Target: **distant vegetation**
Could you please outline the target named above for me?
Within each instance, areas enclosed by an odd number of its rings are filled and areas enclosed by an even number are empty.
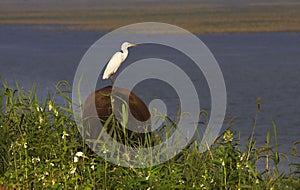
[[[276,126],[266,134],[265,145],[260,147],[256,146],[255,140],[251,134],[246,147],[241,147],[238,135],[228,128],[205,153],[199,153],[197,148],[199,144],[193,143],[172,159],[162,164],[142,169],[133,167],[127,168],[112,164],[93,153],[85,144],[76,126],[70,106],[71,102],[63,91],[62,86],[58,87],[59,95],[63,95],[66,99],[65,105],[55,104],[55,95],[43,100],[37,98],[34,88],[28,91],[18,88],[11,88],[4,84],[0,89],[0,190],[4,187],[15,189],[145,189],[268,189],[300,189],[300,158],[297,148],[300,142],[293,144],[293,155],[298,163],[289,166],[292,168],[289,173],[282,173],[278,168],[282,160],[286,159],[285,155],[278,152],[278,148],[276,132]],[[264,163],[265,167],[258,170],[257,165],[258,161]],[[102,153],[110,155],[111,149],[105,149]],[[143,163],[143,158],[138,157]]]
[[[195,33],[254,32],[285,31],[300,31],[300,2],[295,0],[279,1],[270,1],[266,0],[258,1],[232,1],[196,1],[133,1],[117,1],[113,3],[106,1],[97,2],[81,1],[76,0],[66,1],[38,1],[34,0],[20,1],[15,0],[13,1],[0,1],[0,24],[20,24],[37,25],[41,27],[46,27],[46,25],[63,25],[63,29],[96,30],[109,31],[121,26],[132,23],[149,21],[164,22],[177,25]]]

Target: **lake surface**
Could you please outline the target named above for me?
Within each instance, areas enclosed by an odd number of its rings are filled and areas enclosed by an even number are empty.
[[[205,43],[215,56],[223,73],[227,90],[227,116],[237,116],[232,129],[240,133],[242,141],[246,141],[251,133],[253,126],[253,120],[257,111],[257,97],[261,98],[261,111],[258,115],[255,136],[259,145],[263,145],[268,129],[273,129],[272,122],[276,122],[278,138],[280,145],[279,150],[286,153],[291,153],[292,143],[300,139],[300,33],[245,33],[241,34],[215,34],[199,35],[200,39]],[[38,93],[45,97],[49,91],[53,91],[55,84],[61,80],[65,80],[72,83],[77,67],[82,57],[90,46],[105,33],[90,31],[74,31],[44,30],[26,26],[0,26],[0,76],[12,85],[17,81],[22,88],[29,89],[34,83],[38,85]],[[210,109],[209,93],[203,89],[201,104],[203,109]],[[134,56],[144,53],[152,47],[145,47],[141,49],[134,49],[126,61],[135,60]],[[109,85],[110,81],[103,81],[99,87]],[[147,96],[137,89],[137,94],[143,98]],[[171,101],[172,97],[166,96],[165,98]],[[164,54],[163,50],[156,53]]]

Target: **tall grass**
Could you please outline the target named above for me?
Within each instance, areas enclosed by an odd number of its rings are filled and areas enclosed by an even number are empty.
[[[195,141],[178,155],[166,162],[159,165],[146,168],[123,167],[112,164],[93,153],[85,144],[76,126],[71,109],[71,101],[66,101],[64,105],[55,103],[56,95],[41,99],[37,98],[35,86],[29,90],[25,90],[18,87],[12,88],[4,83],[1,89],[0,98],[0,186],[16,189],[281,189],[296,189],[300,187],[300,157],[297,153],[297,146],[300,142],[294,144],[292,156],[298,157],[298,163],[291,163],[295,168],[288,173],[279,172],[278,166],[283,156],[278,150],[276,127],[275,123],[272,132],[275,145],[271,147],[271,129],[266,136],[266,145],[257,147],[252,134],[246,148],[241,147],[238,135],[229,128],[222,133],[209,150],[203,153],[198,152],[199,144]],[[263,171],[258,171],[257,164],[260,160],[266,162]],[[61,96],[62,91],[59,90]]]

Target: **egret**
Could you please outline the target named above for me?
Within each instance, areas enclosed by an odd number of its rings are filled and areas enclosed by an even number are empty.
[[[122,62],[124,62],[128,55],[128,48],[133,46],[137,46],[137,44],[133,44],[128,42],[124,42],[121,46],[121,51],[117,52],[112,56],[107,65],[103,75],[102,79],[106,79],[110,78],[112,82],[112,86],[114,83],[114,75],[120,66]]]

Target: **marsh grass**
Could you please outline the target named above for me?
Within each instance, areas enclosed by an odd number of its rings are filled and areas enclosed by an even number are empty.
[[[300,171],[299,155],[296,150],[300,143],[296,141],[292,148],[292,156],[299,158],[297,163],[292,163],[294,168],[288,173],[279,172],[278,166],[285,155],[278,152],[278,146],[276,130],[276,126],[266,134],[266,145],[257,148],[254,137],[255,127],[249,138],[246,148],[241,147],[238,135],[229,128],[222,133],[205,153],[199,153],[197,141],[192,142],[178,155],[166,162],[159,165],[146,168],[123,167],[109,163],[92,152],[85,144],[74,121],[71,109],[71,103],[68,98],[63,105],[55,103],[56,96],[60,95],[66,98],[69,96],[61,90],[62,86],[69,87],[63,82],[58,87],[58,94],[44,99],[37,98],[35,86],[30,90],[25,90],[18,87],[12,88],[4,83],[0,92],[0,185],[15,189],[151,189],[296,189],[300,187],[299,175]],[[258,161],[264,161],[265,167],[262,172],[258,170],[257,165]]]

